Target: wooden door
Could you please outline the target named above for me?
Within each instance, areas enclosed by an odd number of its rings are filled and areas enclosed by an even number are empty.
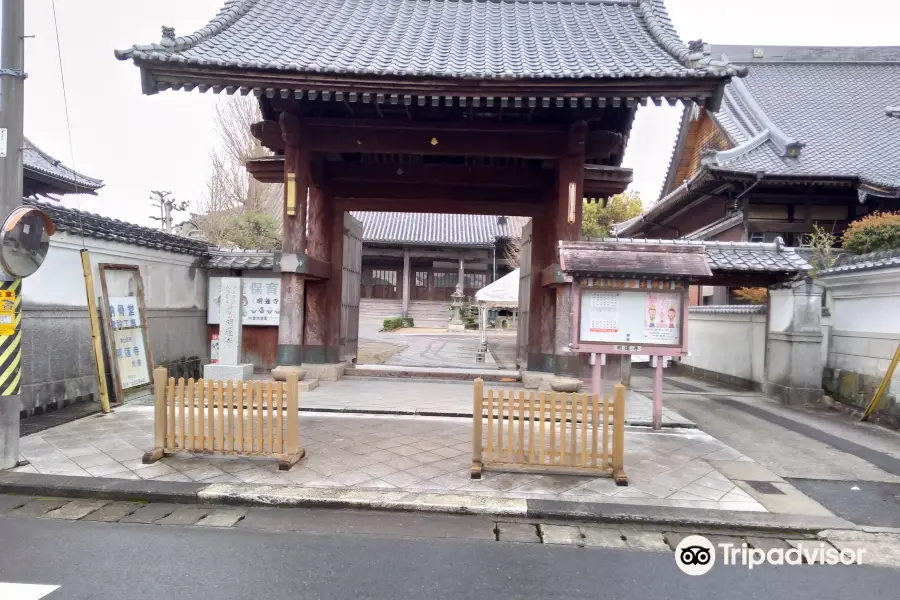
[[[342,278],[341,325],[339,343],[341,360],[355,362],[358,352],[359,313],[361,285],[362,236],[363,228],[361,222],[352,216],[349,212],[344,212],[344,243]]]
[[[533,220],[529,220],[527,224],[523,227],[519,263],[520,274],[517,327],[517,357],[520,368],[526,366],[528,342],[528,326],[530,311],[531,283],[531,258],[532,226]]]
[[[430,300],[431,280],[431,273],[429,269],[413,268],[411,275],[411,300]]]

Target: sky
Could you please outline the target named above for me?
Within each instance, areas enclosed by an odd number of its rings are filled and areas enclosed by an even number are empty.
[[[218,97],[210,93],[166,91],[149,97],[141,94],[139,71],[132,63],[116,61],[112,50],[159,41],[161,25],[174,26],[177,35],[187,35],[204,26],[222,6],[224,0],[157,0],[138,2],[119,0],[55,0],[72,143],[70,147],[51,0],[26,0],[26,34],[35,36],[26,41],[25,133],[37,146],[86,175],[102,179],[106,185],[95,196],[66,197],[65,205],[153,227],[150,190],[169,190],[176,199],[196,202],[203,192],[210,151],[218,144],[211,117]],[[792,45],[900,45],[900,4],[894,0],[870,0],[852,4],[839,0],[667,0],[670,16],[684,41],[700,39],[713,44]],[[681,107],[650,106],[639,109],[623,164],[635,170],[632,189],[639,192],[646,205],[659,196],[676,135]]]

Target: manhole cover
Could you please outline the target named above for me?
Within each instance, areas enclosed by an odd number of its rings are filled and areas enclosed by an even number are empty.
[[[753,489],[762,494],[780,495],[784,495],[784,492],[779,489],[771,483],[766,481],[746,481]]]

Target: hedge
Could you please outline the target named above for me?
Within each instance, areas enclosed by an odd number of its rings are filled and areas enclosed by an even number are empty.
[[[407,317],[401,317],[389,317],[384,319],[383,324],[383,331],[392,331],[401,328],[414,327],[414,319]]]
[[[843,245],[844,249],[860,254],[896,249],[900,249],[900,212],[887,213],[875,212],[851,223],[842,236]]]

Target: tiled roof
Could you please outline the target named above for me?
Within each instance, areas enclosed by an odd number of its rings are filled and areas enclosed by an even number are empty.
[[[23,199],[24,204],[39,208],[49,215],[57,230],[78,236],[83,235],[87,237],[171,252],[201,256],[208,255],[208,245],[204,242],[185,237],[165,233],[159,230],[130,223],[62,206],[55,202],[46,202],[30,199]]]
[[[38,188],[53,192],[58,193],[75,192],[76,185],[80,193],[93,193],[104,185],[101,180],[89,177],[79,173],[68,167],[33,144],[29,139],[25,137],[23,151],[23,169],[25,178],[37,178],[46,184],[47,188]]]
[[[213,269],[256,270],[272,270],[274,262],[274,256],[272,251],[258,250],[226,250],[219,249],[210,251],[210,257],[207,262],[206,267]]]
[[[825,276],[853,272],[890,268],[900,268],[900,249],[857,255],[848,253],[844,253],[838,256],[831,268],[819,270],[818,276]]]
[[[493,246],[497,238],[520,237],[522,228],[529,219],[522,217],[506,217],[475,215],[408,213],[353,211],[352,215],[361,221],[363,228],[363,241],[371,243],[396,244],[411,244],[441,246],[477,246],[486,247]]]
[[[668,17],[663,0],[466,0],[228,0],[215,18],[204,28],[183,38],[166,29],[160,43],[136,46],[116,52],[117,59],[139,62],[174,63],[194,66],[277,71],[296,73],[317,73],[513,79],[545,78],[722,77],[743,74],[743,70],[686,47],[678,37]]]
[[[891,118],[886,108],[900,101],[900,47],[866,48],[834,48],[726,46],[713,48],[713,54],[749,67],[749,76],[740,80],[733,79],[727,86],[721,109],[711,115],[721,126],[735,146],[732,150],[718,152],[707,161],[710,167],[744,173],[764,172],[768,176],[819,176],[858,179],[862,185],[900,191],[900,121]]]
[[[761,304],[759,305],[717,305],[695,306],[689,307],[689,313],[710,314],[765,314],[767,310],[767,305]]]
[[[764,272],[789,274],[809,271],[813,267],[793,248],[784,246],[783,242],[766,243],[706,241],[669,240],[626,238],[608,238],[602,241],[644,245],[705,247],[708,263],[713,273],[753,273]]]

